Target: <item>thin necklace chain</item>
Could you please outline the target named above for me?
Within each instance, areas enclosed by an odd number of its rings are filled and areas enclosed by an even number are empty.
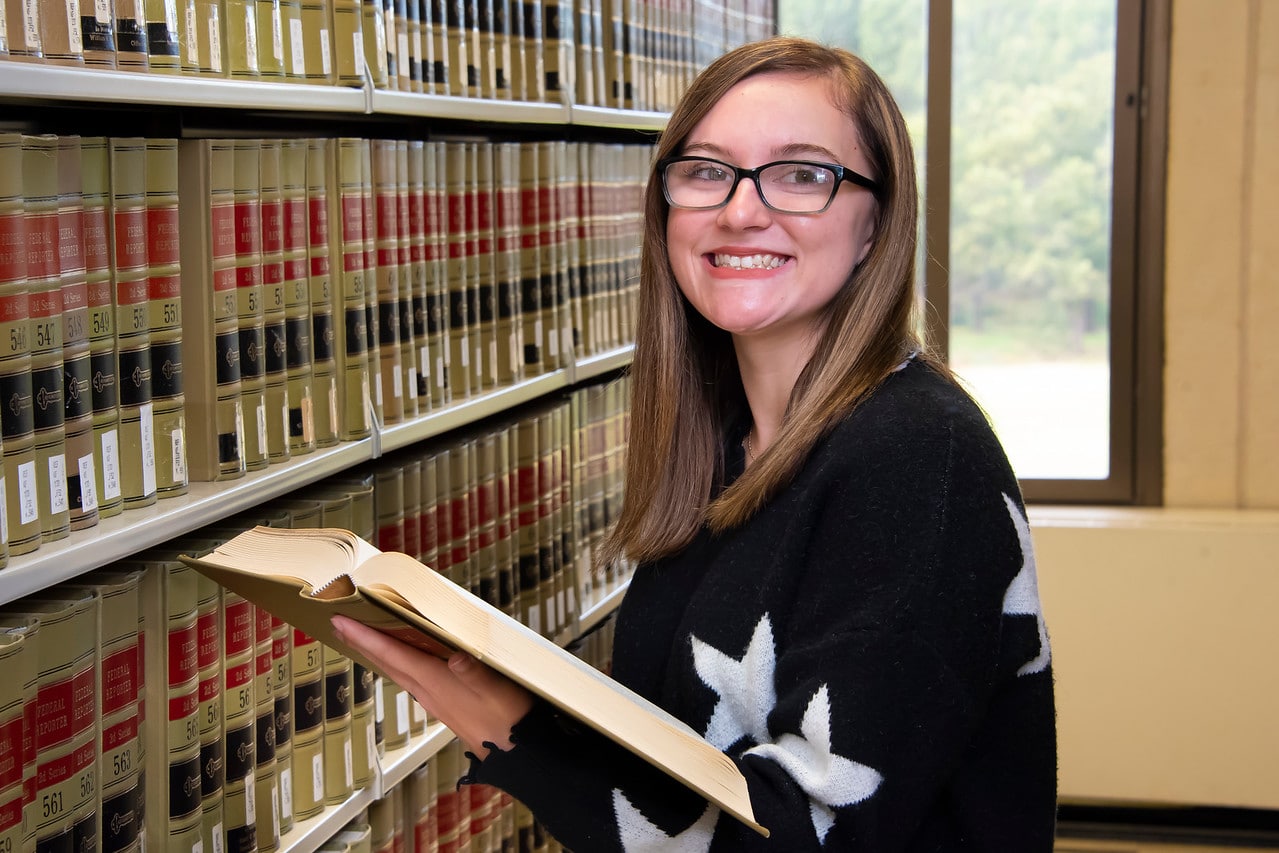
[[[746,458],[748,462],[752,461],[755,457],[752,440],[753,427],[745,436],[745,442]]]

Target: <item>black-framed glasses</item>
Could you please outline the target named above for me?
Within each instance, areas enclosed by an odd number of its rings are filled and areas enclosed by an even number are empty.
[[[658,164],[666,199],[673,207],[698,210],[718,208],[727,204],[742,180],[749,179],[754,183],[760,198],[767,207],[782,213],[821,213],[829,207],[841,183],[848,181],[878,194],[879,183],[842,165],[800,160],[773,161],[752,169],[745,169],[711,158],[691,156],[663,158]]]

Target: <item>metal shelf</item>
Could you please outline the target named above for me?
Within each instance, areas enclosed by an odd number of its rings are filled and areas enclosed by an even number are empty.
[[[580,382],[629,365],[632,359],[634,349],[633,345],[627,345],[616,349],[590,356],[577,361],[574,367],[573,382]]]
[[[560,104],[471,98],[380,90],[373,90],[371,100],[370,112],[379,115],[396,115],[510,124],[567,124],[569,120],[569,108]]]
[[[390,750],[379,760],[378,783],[378,791],[383,796],[406,778],[423,763],[432,757],[454,740],[454,734],[441,723],[433,722],[428,725],[424,735],[410,740],[409,744],[399,749]]]
[[[663,130],[669,117],[668,113],[630,110],[579,105],[570,106],[571,113],[569,121],[572,125],[611,129],[638,130],[659,132]]]
[[[361,814],[375,799],[375,791],[371,787],[358,790],[340,805],[325,808],[322,812],[310,818],[296,822],[291,830],[281,836],[279,850],[283,853],[313,853],[349,822]]]
[[[200,77],[74,68],[0,60],[0,98],[28,101],[83,101],[174,107],[187,107],[352,113],[364,113],[366,109],[364,90],[345,87],[221,79]]]

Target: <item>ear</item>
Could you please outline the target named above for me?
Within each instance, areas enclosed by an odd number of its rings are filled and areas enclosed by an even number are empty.
[[[857,256],[855,267],[860,266],[868,255],[875,242],[880,224],[880,208],[877,200],[870,215],[865,220],[859,233],[854,235],[854,240],[860,240],[861,244]]]

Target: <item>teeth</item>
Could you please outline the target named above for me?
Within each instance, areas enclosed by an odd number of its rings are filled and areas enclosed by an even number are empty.
[[[728,267],[734,269],[775,269],[786,263],[786,259],[770,254],[758,254],[745,256],[722,254],[715,254],[713,263],[718,267]]]

